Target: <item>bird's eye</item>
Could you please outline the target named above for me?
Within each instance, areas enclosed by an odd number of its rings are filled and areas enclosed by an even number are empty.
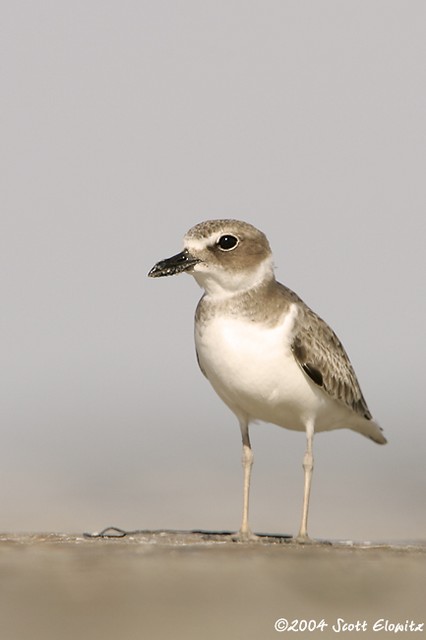
[[[217,244],[221,250],[225,251],[229,251],[233,249],[237,246],[238,242],[238,238],[232,235],[222,235],[217,242]]]

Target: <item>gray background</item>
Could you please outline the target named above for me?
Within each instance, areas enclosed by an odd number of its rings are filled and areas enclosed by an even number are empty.
[[[7,530],[94,530],[111,523],[130,528],[238,528],[241,502],[240,436],[236,419],[214,394],[196,367],[192,336],[192,316],[200,291],[188,276],[153,281],[145,277],[153,263],[180,250],[186,229],[205,218],[234,217],[252,222],[267,234],[273,247],[278,276],[333,326],[348,350],[372,412],[384,428],[390,444],[382,448],[347,430],[317,436],[310,530],[315,537],[405,540],[425,536],[424,328],[425,85],[424,1],[253,1],[5,1],[0,4],[1,60],[1,369],[0,529]],[[253,476],[252,523],[254,530],[296,533],[301,509],[304,436],[265,424],[252,427],[255,464]]]

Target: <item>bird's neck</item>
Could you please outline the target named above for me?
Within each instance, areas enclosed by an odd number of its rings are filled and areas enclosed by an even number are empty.
[[[205,297],[212,301],[220,303],[221,301],[247,294],[262,287],[267,287],[271,283],[275,282],[272,257],[267,258],[254,267],[243,269],[234,270],[228,269],[195,269],[192,274],[198,283],[205,291]]]

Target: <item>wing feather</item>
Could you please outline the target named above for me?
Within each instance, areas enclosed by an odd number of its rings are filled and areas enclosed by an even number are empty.
[[[307,376],[333,398],[342,402],[358,414],[370,420],[372,417],[362,392],[354,370],[347,354],[342,344],[332,329],[304,303],[299,298],[298,303],[299,313],[296,322],[295,333],[292,345],[292,350],[297,362]]]

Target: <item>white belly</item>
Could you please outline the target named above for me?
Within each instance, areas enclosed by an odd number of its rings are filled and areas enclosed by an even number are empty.
[[[222,399],[237,415],[253,420],[260,420],[276,424],[290,429],[305,430],[307,420],[315,420],[327,403],[327,396],[306,377],[295,360],[290,348],[296,310],[294,306],[280,325],[274,328],[260,326],[254,323],[219,316],[210,320],[208,324],[195,330],[195,340],[200,365],[216,392]]]

